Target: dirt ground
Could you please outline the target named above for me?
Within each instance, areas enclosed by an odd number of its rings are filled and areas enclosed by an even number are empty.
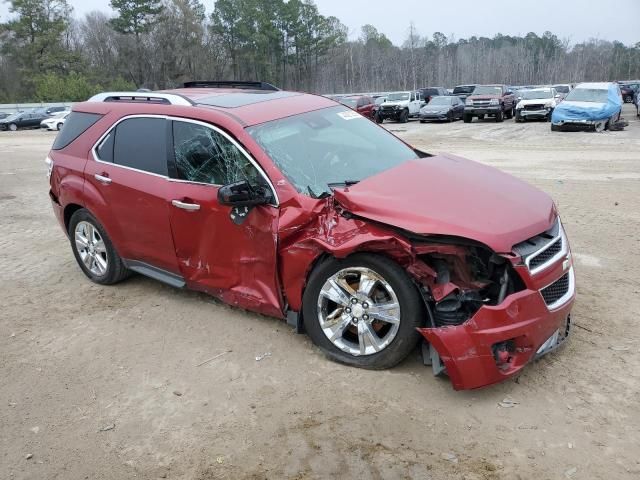
[[[324,478],[391,479],[638,479],[640,475],[640,330],[636,316],[640,308],[640,123],[629,105],[624,109],[630,125],[624,132],[586,133],[550,133],[548,123],[483,122],[428,125],[387,125],[408,141],[430,152],[451,152],[495,166],[530,182],[551,194],[559,206],[576,258],[578,296],[573,315],[575,327],[567,347],[528,366],[518,379],[478,391],[455,392],[446,379],[434,378],[417,353],[391,371],[370,372],[328,362],[305,336],[296,335],[282,322],[226,307],[207,296],[171,288],[138,275],[113,288],[91,284],[76,265],[69,246],[50,209],[44,160],[55,134],[37,131],[0,132],[0,479],[301,479]],[[511,409],[499,405],[505,398],[517,402]]]

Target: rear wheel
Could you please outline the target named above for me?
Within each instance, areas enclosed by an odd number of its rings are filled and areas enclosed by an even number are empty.
[[[394,262],[384,257],[365,253],[353,255],[345,259],[331,259],[319,265],[311,274],[303,300],[303,312],[305,328],[313,342],[330,358],[336,361],[358,367],[373,369],[390,368],[404,359],[415,347],[421,337],[415,329],[423,325],[424,312],[419,293],[404,270]]]
[[[74,255],[78,264],[87,277],[96,283],[106,285],[115,284],[128,276],[129,272],[114,248],[104,228],[88,210],[80,209],[74,213],[69,222],[69,236]]]

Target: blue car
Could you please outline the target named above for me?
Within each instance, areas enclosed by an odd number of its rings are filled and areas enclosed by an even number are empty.
[[[588,130],[603,131],[619,120],[621,115],[623,100],[618,84],[610,82],[604,83],[583,83],[574,88],[554,110],[552,115],[551,126],[551,131],[568,130]]]

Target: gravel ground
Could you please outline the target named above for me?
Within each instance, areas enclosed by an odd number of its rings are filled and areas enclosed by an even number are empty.
[[[559,207],[575,253],[578,287],[573,336],[565,348],[530,365],[518,379],[478,391],[454,392],[447,380],[434,378],[415,353],[394,370],[380,372],[362,371],[327,361],[305,336],[296,335],[282,322],[228,307],[204,295],[177,290],[138,275],[113,288],[91,284],[76,265],[67,240],[50,211],[43,160],[55,133],[32,131],[0,133],[0,459],[1,479],[283,479],[340,478],[385,479],[628,479],[640,477],[640,330],[635,316],[640,309],[640,124],[630,106],[624,107],[630,125],[624,132],[586,133],[550,133],[548,123],[483,122],[446,124],[388,124],[388,129],[429,152],[452,152],[501,168],[551,193]],[[510,409],[498,405],[506,398],[517,402]]]

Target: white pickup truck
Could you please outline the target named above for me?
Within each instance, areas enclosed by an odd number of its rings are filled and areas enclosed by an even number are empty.
[[[420,110],[424,104],[420,91],[403,91],[397,92],[389,93],[385,102],[380,105],[375,114],[376,123],[382,123],[386,119],[391,119],[405,124],[410,118],[417,118],[420,114]]]

